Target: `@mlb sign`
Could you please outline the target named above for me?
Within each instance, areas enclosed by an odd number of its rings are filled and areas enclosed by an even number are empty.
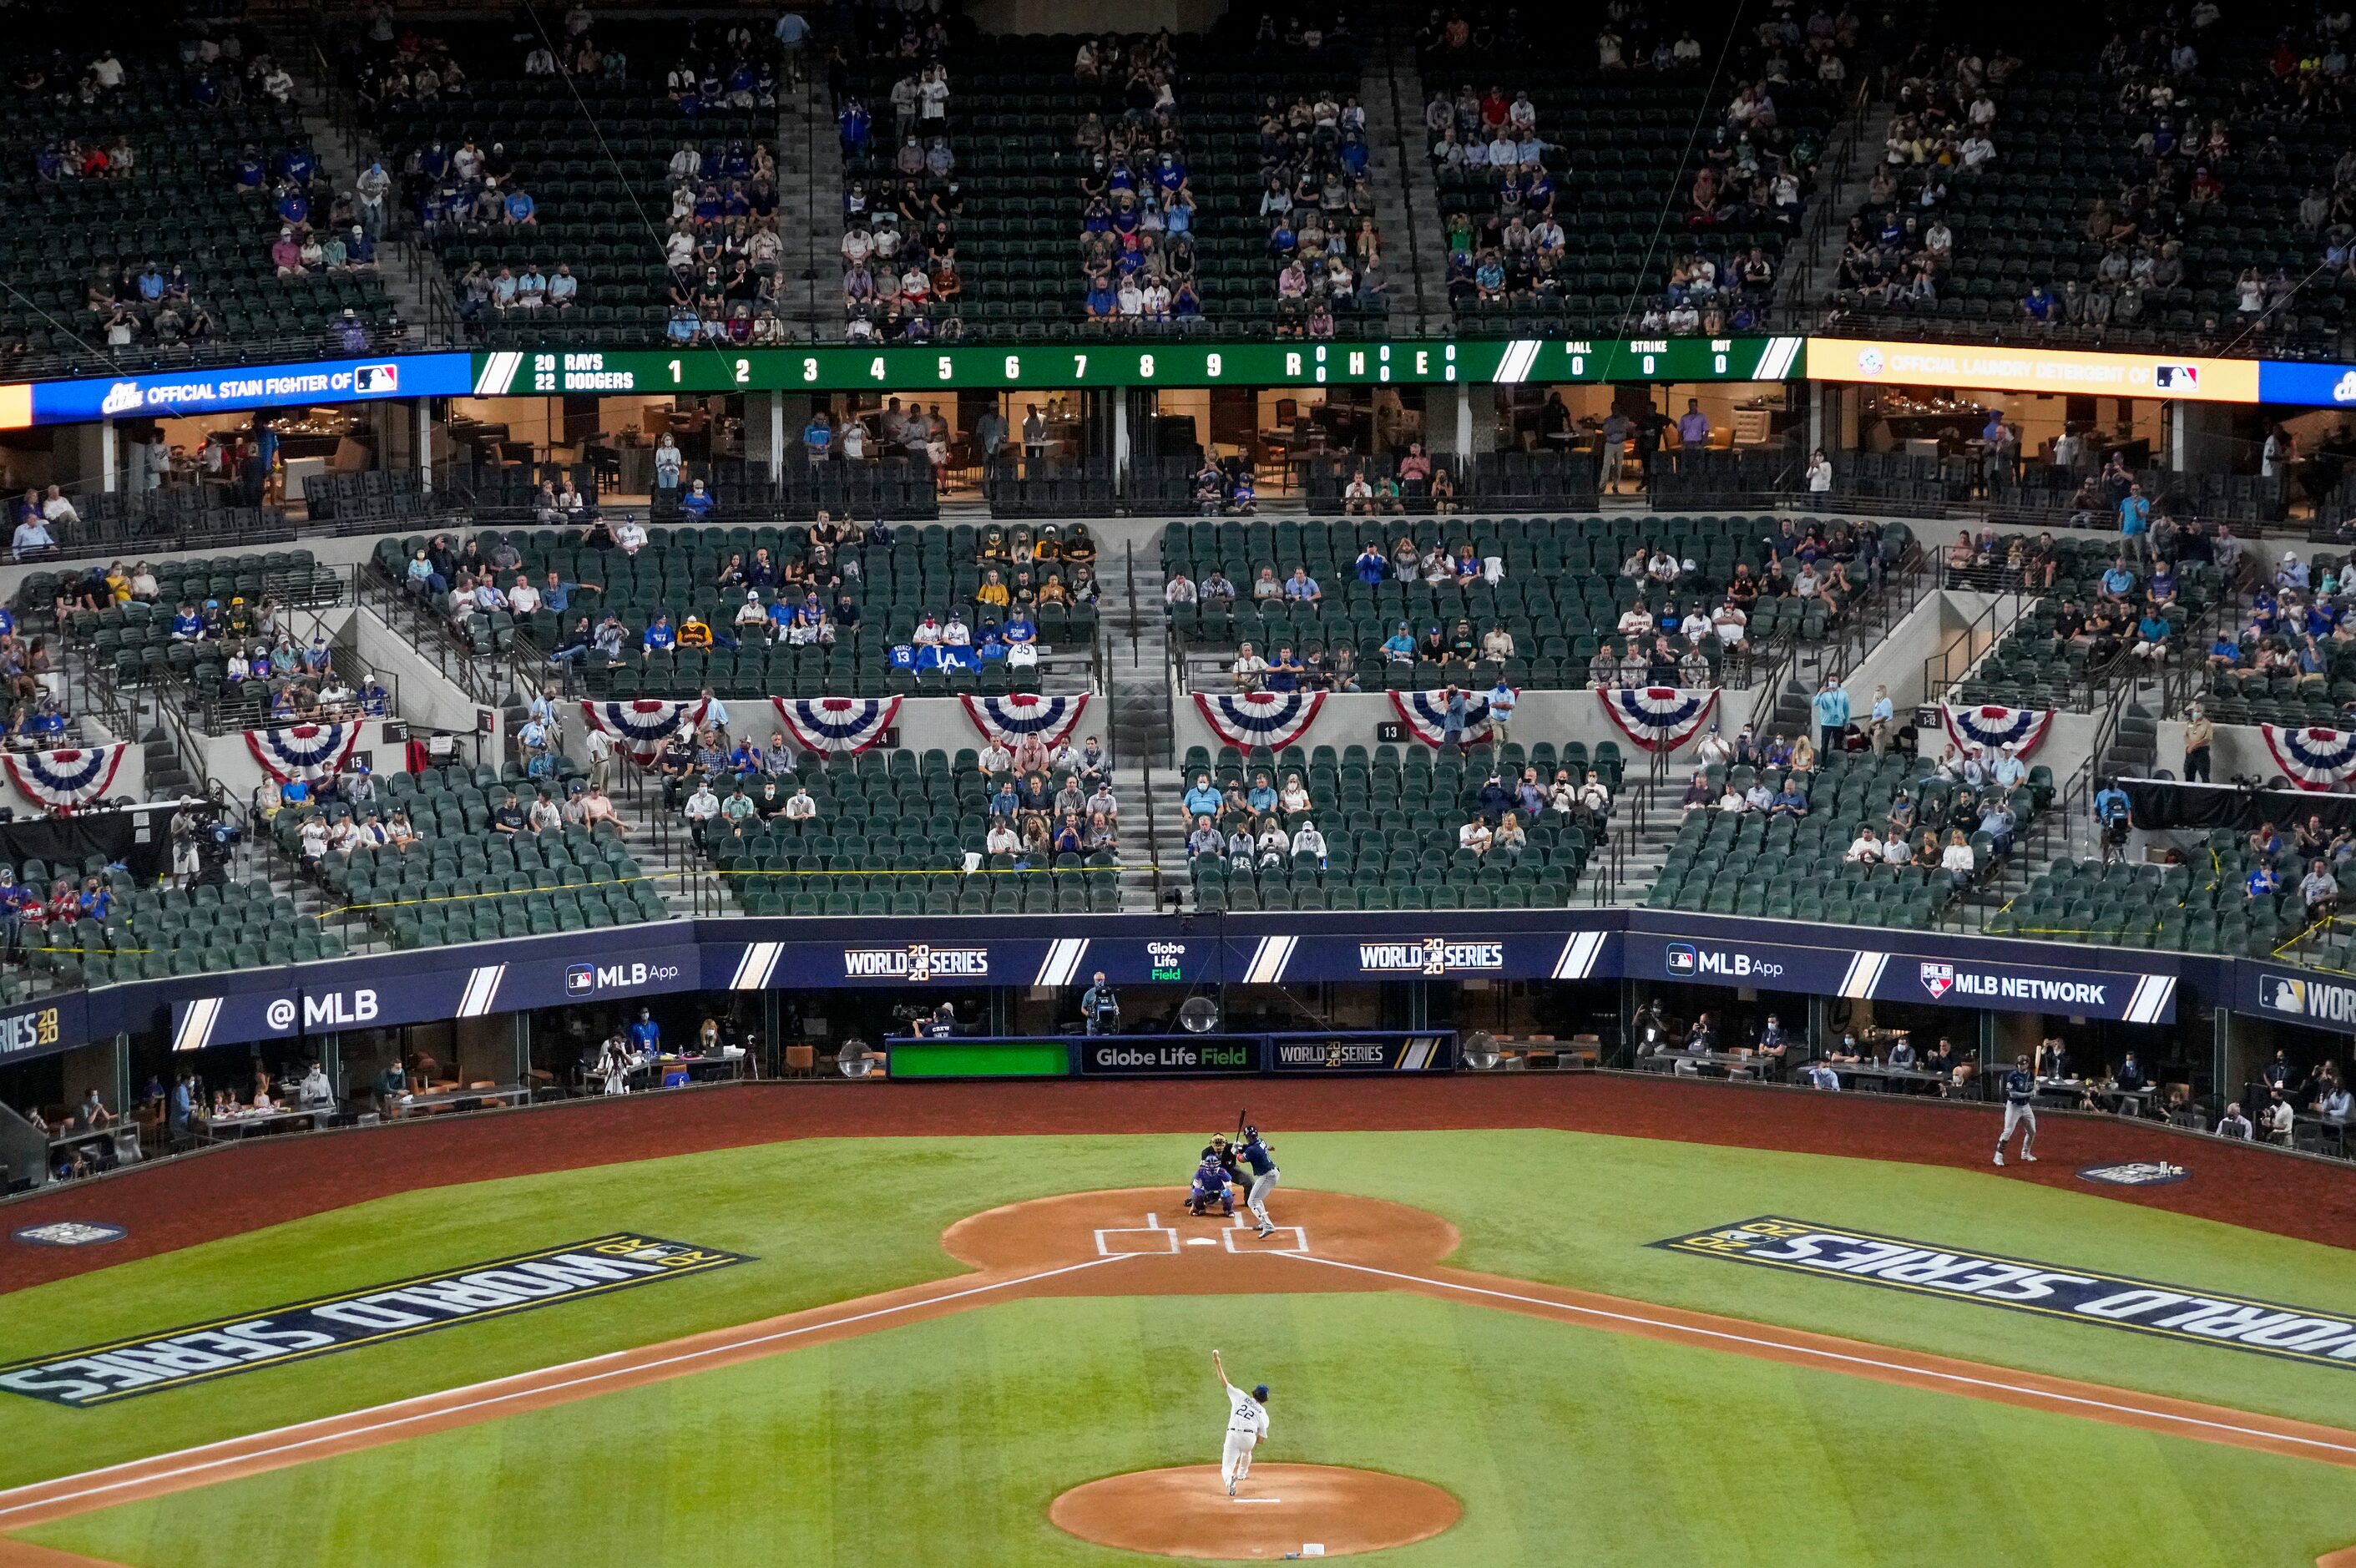
[[[1922,984],[1934,1001],[1944,999],[1954,989],[1955,983],[1955,972],[1953,964],[1941,962],[1923,962],[1918,967]]]

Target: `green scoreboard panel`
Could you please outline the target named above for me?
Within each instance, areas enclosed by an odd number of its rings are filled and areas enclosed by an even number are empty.
[[[1315,384],[1782,381],[1800,374],[1804,338],[1776,338],[1208,344],[1179,340],[1138,340],[1008,347],[744,349],[705,346],[666,350],[597,351],[554,349],[477,354],[474,394],[512,395],[991,388],[1290,386]]]

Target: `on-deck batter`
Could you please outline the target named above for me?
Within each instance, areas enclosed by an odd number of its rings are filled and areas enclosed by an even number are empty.
[[[1993,1163],[1997,1166],[2005,1165],[2005,1147],[2018,1127],[2021,1130],[2020,1158],[2025,1163],[2038,1163],[2032,1150],[2036,1128],[2033,1102],[2036,1081],[2027,1055],[2017,1056],[2013,1069],[2006,1074],[2003,1084],[2005,1103],[2002,1131],[1995,1151]]]
[[[1266,1406],[1270,1391],[1266,1384],[1258,1384],[1248,1395],[1226,1380],[1219,1350],[1213,1349],[1215,1372],[1226,1398],[1228,1413],[1222,1455],[1222,1477],[1228,1496],[1236,1497],[1237,1486],[1248,1475],[1254,1449],[1268,1435],[1269,1421]]]

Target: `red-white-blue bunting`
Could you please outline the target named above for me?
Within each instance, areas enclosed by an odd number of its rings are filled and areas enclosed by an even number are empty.
[[[833,755],[857,755],[874,746],[895,720],[903,699],[896,695],[877,699],[830,698],[791,700],[773,697],[772,702],[787,732],[807,750]]]
[[[1943,704],[1944,725],[1952,738],[1964,746],[1983,748],[1992,753],[2009,744],[2015,746],[2017,756],[2025,758],[2039,747],[2049,730],[2053,714],[2051,710],[2016,709],[1996,705],[1949,704]]]
[[[2356,777],[2356,732],[2320,727],[2292,727],[2261,725],[2260,728],[2266,746],[2277,765],[2297,788],[2314,792],[2329,791]]]
[[[1260,746],[1277,750],[1300,741],[1314,724],[1325,701],[1325,693],[1284,692],[1217,694],[1195,693],[1193,700],[1205,722],[1225,744],[1245,749]]]
[[[1442,745],[1446,723],[1445,693],[1430,691],[1392,692],[1388,694],[1395,712],[1409,736],[1427,746],[1437,748]],[[1462,743],[1469,746],[1485,741],[1490,734],[1489,709],[1486,693],[1467,691],[1467,715]]]
[[[670,736],[683,725],[691,730],[701,725],[707,706],[701,699],[684,701],[639,699],[625,701],[584,701],[580,704],[587,725],[613,736],[620,749],[643,766],[651,766]]]
[[[1002,742],[1011,746],[1024,738],[1035,738],[1050,748],[1064,742],[1079,724],[1090,698],[1086,694],[1047,697],[1031,693],[991,696],[964,695],[961,700],[969,717],[986,740]]]
[[[280,784],[294,778],[315,780],[341,771],[359,743],[361,726],[357,724],[299,725],[279,728],[246,731],[245,737],[250,749],[265,772]]]
[[[1648,752],[1674,752],[1700,730],[1718,703],[1718,690],[1697,691],[1665,687],[1630,688],[1600,689],[1597,694],[1612,724],[1637,746]]]
[[[63,814],[102,798],[113,782],[127,746],[115,745],[21,754],[4,754],[6,773],[19,791],[44,808]]]

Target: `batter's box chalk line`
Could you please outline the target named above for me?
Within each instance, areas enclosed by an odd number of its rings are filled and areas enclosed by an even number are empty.
[[[1274,1252],[1309,1254],[1310,1249],[1304,1229],[1297,1226],[1276,1226],[1268,1239],[1259,1239],[1255,1230],[1239,1224],[1221,1232],[1228,1252],[1241,1254]]]
[[[1158,1214],[1148,1213],[1143,1228],[1102,1228],[1093,1230],[1099,1256],[1110,1257],[1177,1253],[1181,1240],[1175,1230],[1161,1225]]]

